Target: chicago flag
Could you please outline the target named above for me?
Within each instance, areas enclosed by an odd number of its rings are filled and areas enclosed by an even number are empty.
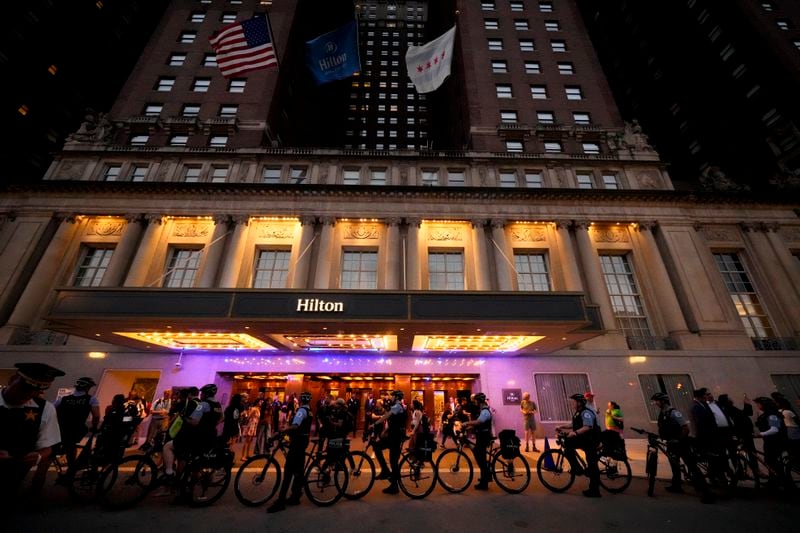
[[[432,92],[439,88],[451,72],[451,63],[456,26],[454,26],[441,36],[430,42],[420,46],[410,46],[406,54],[406,62],[409,77],[414,84],[418,93],[427,93]]]

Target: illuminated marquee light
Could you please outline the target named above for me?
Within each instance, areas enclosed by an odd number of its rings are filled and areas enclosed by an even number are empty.
[[[293,346],[314,351],[341,351],[345,350],[362,351],[397,351],[397,337],[393,335],[359,335],[351,334],[345,335],[339,334],[337,335],[311,335],[300,337],[284,336]]]
[[[481,336],[415,335],[413,343],[412,351],[455,351],[478,352],[513,352],[541,340],[545,336],[521,336],[489,335]]]
[[[227,350],[249,349],[254,350],[276,350],[276,348],[248,334],[227,332],[223,333],[217,332],[114,332],[114,334],[140,341],[149,344],[175,349]]]

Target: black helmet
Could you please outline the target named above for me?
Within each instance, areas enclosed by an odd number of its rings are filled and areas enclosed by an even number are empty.
[[[486,396],[484,393],[480,392],[474,395],[474,400],[479,403],[484,403],[486,400]]]
[[[669,404],[670,402],[669,396],[666,393],[662,392],[652,394],[651,401],[660,401]]]
[[[585,404],[587,400],[583,394],[582,394],[577,393],[570,396],[570,399],[578,401],[579,403],[583,403]]]
[[[200,392],[205,394],[209,396],[215,396],[218,390],[217,386],[214,384],[205,384],[200,390]]]
[[[300,404],[306,404],[310,402],[312,398],[312,394],[309,392],[305,391],[300,394],[299,400],[300,399]]]
[[[392,397],[397,400],[398,399],[402,400],[404,397],[404,392],[400,390],[396,390],[392,392]]]
[[[75,387],[79,389],[88,389],[97,385],[92,378],[88,377],[82,377],[77,379],[75,383]]]

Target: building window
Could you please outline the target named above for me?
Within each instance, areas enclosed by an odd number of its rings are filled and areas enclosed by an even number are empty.
[[[800,40],[794,40],[793,43],[796,49],[800,50]]]
[[[447,176],[448,186],[466,186],[465,175],[464,170],[448,170]]]
[[[500,111],[500,117],[502,123],[518,123],[518,115],[516,111]]]
[[[114,251],[112,248],[99,248],[87,246],[83,248],[73,282],[73,286],[80,287],[99,287],[105,273]]]
[[[501,39],[488,39],[488,49],[491,51],[502,51],[503,49],[503,40]]]
[[[625,255],[600,255],[601,266],[612,305],[612,309],[618,325],[626,337],[643,338],[651,338],[652,334],[635,278],[631,263],[627,254]]]
[[[499,23],[497,19],[484,19],[484,28],[488,30],[495,30],[499,29]]]
[[[171,66],[183,66],[186,60],[187,54],[183,53],[173,53],[169,56],[168,65]]]
[[[502,169],[499,173],[499,183],[500,187],[505,188],[513,188],[517,186],[517,179],[515,171],[502,171]]]
[[[211,182],[214,183],[223,183],[227,181],[228,173],[229,170],[228,167],[213,167],[212,171]]]
[[[574,68],[572,62],[560,62],[557,64],[559,73],[563,75],[574,75]]]
[[[588,173],[577,173],[576,175],[577,187],[580,189],[590,189],[594,188],[593,183],[592,175]]]
[[[148,165],[133,165],[130,170],[129,179],[133,182],[141,182],[145,181],[146,176],[148,169]]]
[[[209,146],[217,148],[226,147],[228,142],[228,136],[211,136],[209,140]]]
[[[787,20],[777,20],[776,23],[779,29],[783,31],[787,31],[791,29],[791,25],[789,21]]]
[[[605,189],[620,189],[618,178],[616,174],[604,173],[602,177],[603,183]]]
[[[591,123],[590,114],[586,112],[573,112],[573,120],[575,124],[580,125],[590,125]]]
[[[508,140],[504,142],[506,147],[506,152],[511,153],[524,153],[524,146],[522,141]]]
[[[774,336],[771,324],[750,277],[737,253],[714,253],[714,258],[721,275],[745,330],[750,338],[769,338]]]
[[[181,115],[184,117],[197,117],[200,112],[200,105],[196,104],[183,104]]]
[[[590,390],[588,374],[542,374],[536,373],[534,379],[538,400],[539,414],[541,422],[554,422],[571,421],[574,413],[569,396],[578,393],[584,393]]]
[[[207,53],[204,55],[203,62],[203,66],[206,67],[217,67],[218,65],[216,57],[216,54],[212,53]]]
[[[582,143],[582,148],[584,153],[590,155],[596,155],[600,154],[600,147],[598,143]]]
[[[184,147],[188,145],[189,135],[172,135],[169,140],[169,145],[176,147]]]
[[[548,1],[546,2],[539,2],[539,11],[544,13],[548,13],[553,12],[553,3]]]
[[[307,167],[291,167],[289,175],[290,182],[294,184],[301,184],[306,180],[307,176]]]
[[[524,19],[515,19],[514,22],[514,26],[515,30],[521,31],[525,31],[530,29],[528,20]]]
[[[537,117],[537,121],[541,124],[554,124],[555,120],[554,113],[550,111],[539,111],[536,113]]]
[[[149,103],[151,104],[146,104],[144,112],[144,116],[152,116],[159,117],[163,109],[163,104]]]
[[[552,40],[551,43],[551,51],[559,53],[568,51],[567,50],[566,41],[560,40]]]
[[[357,169],[344,169],[342,175],[342,181],[344,185],[356,185],[360,184],[360,171]]]
[[[218,116],[221,118],[233,118],[237,116],[238,112],[238,105],[224,104],[220,106]]]
[[[583,100],[583,95],[581,87],[577,86],[569,86],[565,87],[566,100]]]
[[[691,411],[693,400],[692,393],[694,389],[694,385],[690,376],[686,374],[639,374],[639,380],[640,384],[649,415],[651,421],[658,421],[659,409],[650,399],[656,393],[666,393],[670,400],[670,405],[683,414],[686,421],[689,421],[688,415]]]
[[[486,11],[490,11],[495,10],[495,2],[493,1],[482,1],[481,4],[481,10]]]
[[[254,268],[253,284],[253,288],[286,288],[291,254],[289,250],[259,250]]]
[[[786,397],[791,403],[796,405],[798,400],[800,400],[800,374],[772,374],[771,377],[776,389]]]
[[[281,179],[281,167],[265,167],[262,171],[262,183],[273,184],[280,183]]]
[[[192,12],[190,16],[190,22],[195,23],[200,23],[204,22],[206,14],[205,12],[197,11],[196,12]]]
[[[244,93],[247,81],[246,79],[230,79],[228,87],[228,92],[233,93]]]
[[[541,70],[540,63],[537,61],[525,61],[524,66],[526,74],[540,74]]]
[[[340,288],[345,289],[377,289],[377,263],[378,255],[377,251],[345,250],[342,257],[342,264]]]
[[[519,41],[520,51],[525,52],[531,52],[535,51],[534,41],[530,39],[520,39]]]
[[[104,177],[103,175],[104,181],[118,181],[121,171],[121,165],[109,165],[105,168]]]
[[[775,4],[772,2],[761,2],[761,6],[764,11],[767,12],[773,12],[775,9]]]
[[[507,66],[507,62],[504,60],[491,60],[491,68],[493,73],[508,73]]]
[[[546,31],[551,32],[556,32],[561,30],[560,24],[558,21],[554,21],[550,20],[552,21],[546,21],[544,22],[545,28]]]
[[[545,153],[563,153],[563,147],[561,141],[548,141],[544,143]]]
[[[192,85],[192,92],[208,92],[210,86],[211,80],[210,78],[195,78]]]
[[[190,183],[199,182],[201,173],[201,167],[197,166],[187,166],[184,171],[184,182]]]
[[[505,84],[496,84],[496,92],[497,98],[513,98],[512,90],[512,86]]]
[[[385,169],[370,169],[370,185],[387,185],[387,173]],[[412,131],[408,133],[413,133]]]
[[[459,251],[455,252],[447,251],[449,252],[429,252],[428,257],[429,281],[429,290],[464,290],[465,286],[464,281],[464,267],[463,252]]]
[[[236,21],[237,15],[236,13],[228,12],[224,12],[221,17],[220,21],[223,23],[228,24],[232,23]]]
[[[547,99],[548,95],[547,94],[547,90],[546,86],[542,85],[531,85],[530,90],[532,99]]]
[[[185,31],[180,34],[179,42],[185,44],[190,44],[194,42],[198,33],[194,31]]]
[[[136,135],[131,137],[130,142],[130,146],[143,146],[147,144],[149,140],[149,135]]]
[[[521,291],[541,291],[546,292],[551,290],[549,272],[547,258],[545,253],[524,251],[515,251],[514,255],[515,265],[515,269],[517,273],[518,289]]]
[[[438,170],[432,169],[422,169],[421,174],[421,184],[428,186],[434,186],[439,185]]]
[[[174,86],[175,82],[175,77],[160,77],[157,83],[156,90],[160,92],[170,92]]]
[[[513,12],[520,12],[524,11],[524,5],[522,1],[512,1],[508,3],[510,4],[510,10]]]
[[[201,255],[201,250],[185,248],[170,248],[167,263],[167,270],[164,279],[164,287],[173,288],[185,288],[192,287],[197,273]]]
[[[525,172],[525,184],[527,188],[543,188],[543,175],[539,172]]]

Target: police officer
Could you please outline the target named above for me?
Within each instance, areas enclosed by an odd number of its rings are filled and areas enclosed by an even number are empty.
[[[223,409],[220,403],[216,401],[215,396],[218,390],[216,385],[212,384],[206,384],[200,390],[200,401],[193,413],[189,415],[188,423],[197,429],[194,435],[194,451],[202,453],[207,451],[216,445],[217,435],[217,426],[224,417]]]
[[[600,436],[600,428],[596,412],[587,406],[587,397],[582,394],[574,394],[570,396],[574,411],[571,426],[563,426],[557,429],[564,431],[566,439],[564,445],[570,464],[575,464],[576,449],[583,449],[587,464],[586,474],[589,478],[589,488],[583,491],[583,495],[587,497],[601,497],[599,490],[599,475],[597,450]]]
[[[91,377],[81,377],[75,383],[73,393],[56,400],[55,404],[61,435],[61,446],[67,458],[68,468],[67,479],[73,474],[73,467],[76,454],[76,445],[86,434],[88,430],[86,423],[87,419],[91,413],[91,433],[96,433],[99,425],[100,417],[99,401],[96,397],[89,394],[90,389],[97,385]]]
[[[759,413],[755,423],[757,431],[754,436],[763,439],[763,448],[765,461],[769,468],[768,488],[775,491],[781,483],[788,488],[793,488],[792,480],[782,474],[785,470],[781,463],[781,456],[785,448],[787,439],[786,428],[776,402],[768,397],[758,397],[753,400]]]
[[[299,505],[304,478],[305,452],[309,442],[313,417],[310,408],[310,404],[312,397],[311,393],[305,391],[300,394],[300,405],[295,413],[291,423],[284,431],[275,435],[269,439],[269,443],[286,435],[290,436],[290,443],[284,468],[284,476],[278,498],[267,510],[268,514],[283,511],[287,505]],[[291,497],[286,497],[291,486]]]
[[[47,364],[39,363],[19,363],[15,365],[17,372],[11,379],[8,386],[0,391],[0,481],[0,505],[8,503],[9,496],[15,492],[31,468],[42,462],[46,464],[50,457],[52,446],[60,442],[60,433],[55,406],[39,397],[40,393],[48,389],[56,377],[65,376],[64,372]],[[33,492],[38,492],[45,478],[38,478],[34,480]]]
[[[383,422],[388,421],[388,430],[385,437],[375,444],[376,458],[381,467],[381,471],[375,479],[387,479],[391,482],[382,492],[388,494],[396,494],[400,491],[398,486],[399,478],[399,463],[402,444],[406,429],[407,414],[403,402],[404,392],[396,389],[392,394],[392,406],[372,425],[380,427]],[[383,450],[389,448],[389,456],[390,468],[387,464],[383,454]]]
[[[680,464],[680,460],[684,461],[689,471],[694,485],[701,496],[701,503],[712,503],[715,499],[708,487],[704,477],[697,466],[695,458],[689,444],[690,427],[689,422],[680,411],[670,406],[670,400],[666,393],[661,392],[653,395],[651,399],[659,410],[658,423],[659,437],[667,442],[668,458],[672,472],[672,484],[666,487],[667,492],[678,493],[683,493]]]
[[[474,487],[477,490],[488,490],[488,484],[491,478],[487,459],[487,451],[493,439],[491,430],[492,420],[492,415],[484,393],[475,393],[474,400],[478,410],[476,419],[462,424],[462,427],[473,427],[476,438],[476,442],[473,448],[473,454],[480,471],[480,476],[478,482]]]

